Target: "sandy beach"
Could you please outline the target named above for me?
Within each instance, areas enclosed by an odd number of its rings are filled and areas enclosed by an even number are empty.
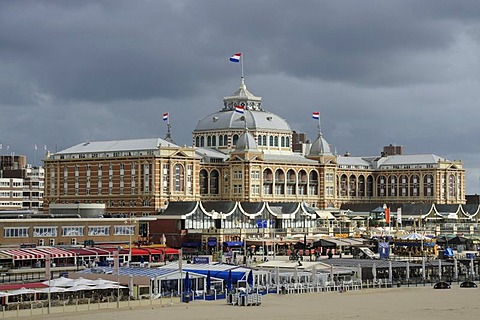
[[[431,286],[423,287],[360,290],[341,293],[333,292],[292,295],[277,295],[273,294],[265,296],[261,306],[253,307],[229,306],[225,300],[217,301],[196,301],[188,303],[175,303],[171,306],[166,301],[162,306],[157,300],[153,305],[116,309],[106,309],[21,317],[23,319],[63,319],[90,320],[94,317],[104,320],[157,319],[167,319],[171,320],[182,319],[273,319],[277,320],[284,319],[386,319],[390,318],[398,320],[407,319],[478,319],[480,312],[480,289],[462,289],[454,284],[450,290],[434,290]]]

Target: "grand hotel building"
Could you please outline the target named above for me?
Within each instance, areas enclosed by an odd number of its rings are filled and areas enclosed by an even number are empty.
[[[461,161],[451,160],[432,154],[404,155],[400,146],[387,146],[380,155],[359,157],[335,154],[320,130],[316,139],[303,153],[293,151],[294,133],[285,119],[263,108],[262,98],[249,93],[242,77],[239,89],[230,96],[224,97],[222,108],[199,121],[193,132],[193,147],[178,146],[170,139],[145,139],[84,142],[45,157],[45,186],[44,209],[48,210],[70,205],[82,206],[103,205],[107,216],[148,216],[156,221],[150,223],[149,235],[155,239],[163,232],[185,234],[203,232],[200,230],[235,228],[249,230],[259,226],[279,228],[312,227],[317,225],[318,213],[327,208],[340,208],[343,204],[396,203],[465,204],[465,172]],[[236,112],[236,106],[244,106],[244,114]]]

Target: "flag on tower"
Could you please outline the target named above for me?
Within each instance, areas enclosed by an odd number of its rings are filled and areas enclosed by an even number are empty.
[[[244,106],[236,106],[235,108],[235,112],[242,114],[244,114]]]
[[[164,113],[163,116],[163,121],[168,121],[169,117],[169,113]]]
[[[239,61],[240,63],[241,53],[236,53],[232,55],[229,60],[232,62],[238,63]]]
[[[312,114],[312,118],[316,120],[319,120],[320,114],[320,112],[313,112]]]

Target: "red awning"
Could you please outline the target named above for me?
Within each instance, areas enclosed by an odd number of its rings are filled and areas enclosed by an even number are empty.
[[[46,255],[48,255],[49,254],[51,258],[70,258],[75,256],[76,255],[72,252],[65,250],[53,247],[37,247],[35,250],[42,252]]]
[[[163,248],[165,249],[161,249],[166,253],[164,254],[170,254],[177,255],[179,254],[179,250],[172,248]]]
[[[1,252],[10,256],[15,260],[29,260],[36,259],[34,254],[29,253],[22,250],[16,249],[8,249],[6,250],[2,250]]]
[[[134,256],[147,256],[151,254],[145,249],[134,247],[133,249],[132,247],[131,255]],[[120,254],[128,254],[129,252],[129,248],[125,248],[120,251]]]

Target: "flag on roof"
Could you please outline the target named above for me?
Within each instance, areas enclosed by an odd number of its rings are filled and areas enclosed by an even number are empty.
[[[319,120],[320,114],[320,112],[313,112],[312,114],[312,118],[316,120]]]
[[[164,113],[163,116],[163,121],[168,121],[169,117],[169,113]]]
[[[232,62],[238,63],[239,61],[240,63],[241,53],[236,53],[232,55],[229,60]]]
[[[236,106],[235,108],[235,112],[242,114],[244,114],[244,106]]]

